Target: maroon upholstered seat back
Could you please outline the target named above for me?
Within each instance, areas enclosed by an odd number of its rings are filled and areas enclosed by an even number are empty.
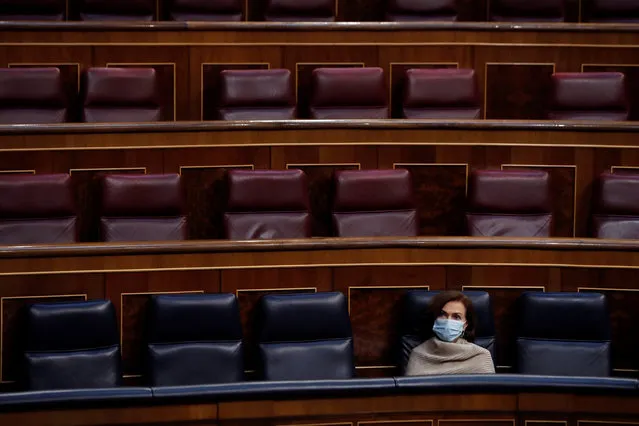
[[[102,180],[101,227],[101,236],[103,241],[159,241],[182,240],[186,238],[187,224],[183,211],[183,196],[180,176],[176,174],[154,175],[111,174],[103,176]]]
[[[0,69],[0,124],[27,124],[62,123],[67,121],[68,113],[68,100],[64,89],[59,68],[12,68]]]
[[[456,21],[458,12],[457,9],[457,0],[388,0],[386,18],[389,21]]]
[[[333,213],[333,222],[336,235],[340,237],[409,236],[418,236],[418,216],[413,197],[411,176],[408,170],[402,169],[395,170],[372,170],[358,171],[345,170],[335,172],[335,191]]]
[[[0,175],[0,244],[57,244],[72,243],[76,241],[76,215],[70,183],[70,176],[66,174],[54,174],[50,175]]]
[[[602,173],[596,185],[593,196],[594,196],[592,223],[593,237],[598,238],[623,239],[639,239],[639,174],[620,174]]]
[[[472,172],[469,182],[467,221],[469,236],[547,237],[551,236],[553,224],[550,179],[549,175],[546,171],[485,170]]]
[[[231,170],[228,174],[228,196],[227,211],[224,216],[225,237],[234,240],[300,238],[310,237],[310,220],[307,176],[300,170],[287,170],[283,171],[273,170]]]
[[[218,118],[224,120],[277,120],[294,119],[296,115],[295,96],[290,71],[285,69],[273,69],[271,70],[224,70],[220,76],[220,93],[217,114]]]
[[[335,20],[335,0],[262,0],[266,2],[265,7],[264,20],[269,21],[284,21],[329,22]]]
[[[595,72],[591,73],[557,73],[552,76],[552,89],[551,110],[548,115],[548,119],[559,120],[606,120],[623,121],[628,120],[629,109],[627,99],[625,78],[624,74],[616,72]]]
[[[639,22],[639,2],[635,0],[591,0],[586,4],[586,20],[590,22],[609,23],[635,23]]]
[[[310,105],[310,112],[311,118],[320,119],[383,119],[389,117],[389,111],[387,95],[384,79],[384,71],[380,68],[318,68],[313,71],[312,78],[312,91]]]
[[[144,21],[154,21],[156,10],[156,0],[76,0],[79,13],[79,19],[85,21],[106,21],[121,20]]]
[[[403,117],[410,119],[475,119],[480,118],[480,110],[477,85],[474,69],[409,69],[406,73],[404,85]]]
[[[156,71],[152,68],[91,68],[85,73],[83,121],[91,123],[108,122],[153,122],[161,120],[162,112],[159,102],[158,84],[156,76]]]
[[[564,10],[564,0],[489,0],[490,14],[491,21],[508,22],[561,22],[565,21]]]
[[[170,0],[168,6],[168,15],[171,20],[180,21],[233,21],[238,22],[244,20],[243,11],[243,0]]]
[[[0,21],[32,20],[45,21],[62,21],[65,19],[66,5],[66,0],[0,0]]]

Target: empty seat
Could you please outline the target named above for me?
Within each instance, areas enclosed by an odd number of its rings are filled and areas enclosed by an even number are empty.
[[[159,100],[159,93],[156,72],[153,68],[91,68],[85,74],[83,91],[84,95],[83,121],[88,123],[111,122],[155,122],[162,120],[162,111]]]
[[[116,21],[120,20],[139,21],[154,21],[156,12],[156,0],[76,0],[75,6],[79,12],[79,19],[85,21]]]
[[[283,171],[269,170],[231,170],[228,174],[228,196],[227,211],[224,216],[224,225],[226,237],[233,240],[262,239],[300,238],[310,237],[310,221],[308,187],[306,175],[300,170],[287,170]]]
[[[387,8],[386,19],[389,21],[403,22],[408,21],[456,21],[458,16],[457,0],[389,0]]]
[[[333,214],[333,222],[337,236],[342,237],[405,236],[418,236],[418,214],[414,203],[411,173],[405,169],[392,170],[340,171],[335,172],[335,192]]]
[[[539,0],[535,1],[527,0],[489,0],[490,14],[491,21],[508,22],[561,22],[565,21],[564,10],[564,0]]]
[[[187,222],[183,212],[183,196],[180,176],[176,174],[156,175],[121,174],[104,175],[102,179],[101,210],[101,236],[103,241],[111,242],[122,241],[158,241],[181,240],[185,239],[187,230]]]
[[[0,21],[22,21],[26,20],[41,21],[62,21],[65,19],[66,5],[66,0],[0,0]]]
[[[603,173],[598,180],[594,193],[592,224],[592,230],[594,238],[627,239],[639,239],[639,196],[639,174],[619,174]]]
[[[99,388],[115,387],[121,384],[120,346],[115,310],[110,301],[97,300],[85,302],[68,302],[45,304],[34,304],[26,310],[26,329],[24,365],[24,384],[28,390]]]
[[[413,349],[433,336],[432,325],[435,319],[430,311],[430,304],[437,291],[411,290],[406,293],[403,298],[401,311],[398,362],[403,372],[406,367]],[[494,316],[490,296],[486,291],[468,291],[464,293],[472,302],[476,318],[474,343],[489,350],[494,360],[496,351],[495,345],[496,339],[496,332],[494,322]]]
[[[167,7],[169,19],[176,21],[231,21],[238,22],[244,20],[243,11],[243,0],[169,0]]]
[[[0,175],[0,244],[37,244],[41,243],[56,244],[72,243],[76,241],[76,213],[71,188],[71,180],[69,175],[65,174],[43,175],[10,175]]]
[[[518,301],[517,360],[518,372],[523,374],[573,376],[607,376],[611,374],[610,355],[611,335],[607,303],[604,295],[595,293],[536,293],[532,292],[523,294]]]
[[[296,118],[295,96],[290,71],[285,69],[275,69],[271,70],[223,70],[220,75],[219,96],[217,108],[217,118],[223,120],[283,120]]]
[[[627,100],[625,76],[621,73],[615,72],[593,72],[591,73],[557,73],[552,76],[552,94],[551,105],[548,118],[555,120],[604,120],[623,121],[628,120],[629,108]]]
[[[60,69],[53,67],[48,68],[12,68],[0,69],[0,124],[33,124],[62,123],[68,120],[68,101],[63,84]]]
[[[236,298],[233,294],[185,294],[183,295],[156,295],[151,298],[148,325],[148,375],[152,386],[179,386],[235,382],[243,380],[244,371],[243,364],[242,335],[239,310]]]
[[[480,118],[480,111],[477,83],[474,70],[470,69],[408,69],[405,76],[403,99],[403,118],[414,119],[475,119]]]
[[[584,9],[586,21],[601,23],[635,23],[639,22],[639,1],[635,0],[591,0],[584,4]]]
[[[264,21],[294,21],[317,22],[329,22],[335,20],[335,0],[265,0],[264,13]]]
[[[389,117],[388,102],[383,70],[379,68],[318,68],[313,71],[312,80],[310,107],[310,117],[316,119],[383,119]]]
[[[355,372],[352,334],[346,298],[341,292],[329,293],[274,295],[263,296],[260,301],[256,323],[259,328],[258,335],[260,362],[260,370],[264,380],[310,380],[349,379],[354,377]]]
[[[472,172],[469,181],[468,210],[466,216],[469,236],[547,237],[551,236],[553,221],[550,176],[546,171],[524,170],[485,170]]]

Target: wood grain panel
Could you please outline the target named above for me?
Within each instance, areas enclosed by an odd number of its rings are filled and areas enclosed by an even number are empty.
[[[630,109],[629,120],[639,120],[639,65],[623,65],[585,64],[581,66],[583,72],[621,72],[625,75],[627,87],[627,92]]]
[[[0,169],[9,171],[12,170],[22,170],[35,171],[37,173],[54,173],[53,159],[51,153],[46,151],[33,151],[28,153],[22,152],[3,152],[0,156]]]

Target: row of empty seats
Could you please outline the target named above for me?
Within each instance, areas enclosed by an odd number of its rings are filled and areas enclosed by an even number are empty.
[[[311,213],[306,174],[300,170],[230,170],[227,177],[228,194],[223,217],[225,237],[232,240],[303,238],[311,237]],[[187,238],[187,213],[184,208],[182,183],[179,175],[164,175],[106,174],[101,177],[100,228],[101,240],[106,242],[183,240]],[[473,172],[470,176],[466,215],[467,231],[470,236],[550,237],[553,233],[552,183],[548,172],[532,170],[485,170]],[[335,171],[332,218],[335,236],[342,237],[419,236],[419,213],[416,207],[410,173],[404,169],[391,170]],[[77,241],[77,213],[74,206],[70,175],[14,175],[0,176],[0,242],[4,244],[70,243]],[[593,237],[639,239],[639,202],[635,195],[639,188],[639,175],[605,173],[601,177],[594,197],[592,221]]]
[[[313,71],[308,105],[296,105],[294,84],[290,71],[283,69],[259,70],[225,70],[220,73],[214,108],[214,118],[221,120],[285,120],[298,118],[325,119],[385,119],[392,116],[384,71],[380,68],[318,68]],[[163,117],[158,78],[153,68],[90,68],[83,74],[81,120],[88,123],[107,122],[146,122],[161,121]],[[481,110],[477,80],[473,69],[408,69],[403,77],[402,93],[396,93],[402,100],[398,118],[415,119],[480,119]],[[548,101],[547,118],[554,120],[602,120],[623,121],[629,119],[629,107],[625,75],[617,72],[595,73],[557,73],[552,76],[552,95]],[[61,123],[69,120],[69,105],[73,103],[66,94],[59,68],[0,68],[0,123]]]
[[[209,21],[238,22],[246,20],[245,0],[162,0],[158,3],[154,0],[1,0],[0,5],[0,20],[37,20],[60,21],[68,19],[87,21],[152,21],[158,18],[177,21]],[[262,0],[251,4],[253,19],[286,22],[330,22],[336,20],[337,0]],[[547,0],[535,2],[528,0],[489,0],[489,19],[493,21],[510,22],[562,22],[566,20],[565,0]],[[458,0],[388,0],[385,4],[385,18],[389,21],[458,21],[460,12]],[[639,22],[639,3],[635,0],[589,0],[587,22]]]
[[[151,297],[145,343],[146,378],[151,387],[182,386],[237,382],[245,380],[245,353],[248,348],[243,336],[237,300],[233,294],[157,295]],[[263,380],[337,380],[352,379],[356,376],[352,332],[346,298],[341,292],[310,294],[266,295],[260,299],[254,321],[256,375]],[[95,300],[86,302],[69,302],[32,305],[26,308],[23,387],[28,390],[105,388],[121,386],[122,382],[120,343],[115,311],[110,301]],[[530,293],[520,295],[516,328],[517,372],[522,374],[605,377],[611,375],[611,337],[609,313],[605,296],[598,293]],[[407,292],[403,300],[397,342],[393,342],[400,370],[405,369],[412,349],[432,336],[427,313],[435,292],[417,290]],[[495,328],[489,293],[477,291],[465,293],[473,302],[476,315],[476,343],[495,354]]]

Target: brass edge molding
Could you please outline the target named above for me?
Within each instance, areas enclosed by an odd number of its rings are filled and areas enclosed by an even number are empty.
[[[0,170],[0,174],[30,174],[34,175],[36,174],[36,170],[34,169],[25,169],[21,170],[20,169],[16,170]]]
[[[106,168],[77,168],[69,169],[69,175],[72,176],[74,172],[91,172],[112,171],[141,171],[145,174],[147,174],[147,167],[122,167],[110,168],[104,167]]]
[[[617,170],[636,170],[638,174],[639,172],[639,166],[616,166],[616,165],[610,167],[610,172],[613,173]]]
[[[356,426],[369,425],[379,425],[388,424],[409,423],[424,423],[432,425],[434,424],[434,421],[430,419],[407,419],[405,420],[378,420],[358,421]]]
[[[360,171],[362,168],[361,163],[355,162],[347,162],[343,163],[286,163],[286,168],[287,170],[305,167],[335,167],[352,166],[356,166]]]
[[[502,418],[494,419],[469,419],[465,418],[463,419],[438,419],[438,425],[448,423],[453,423],[458,422],[456,423],[469,422],[501,422],[509,424],[513,426],[517,425],[515,419],[506,419]]]
[[[586,72],[583,68],[590,67],[596,67],[600,68],[607,67],[639,67],[639,64],[632,64],[612,63],[582,63],[580,68],[581,72]]]

